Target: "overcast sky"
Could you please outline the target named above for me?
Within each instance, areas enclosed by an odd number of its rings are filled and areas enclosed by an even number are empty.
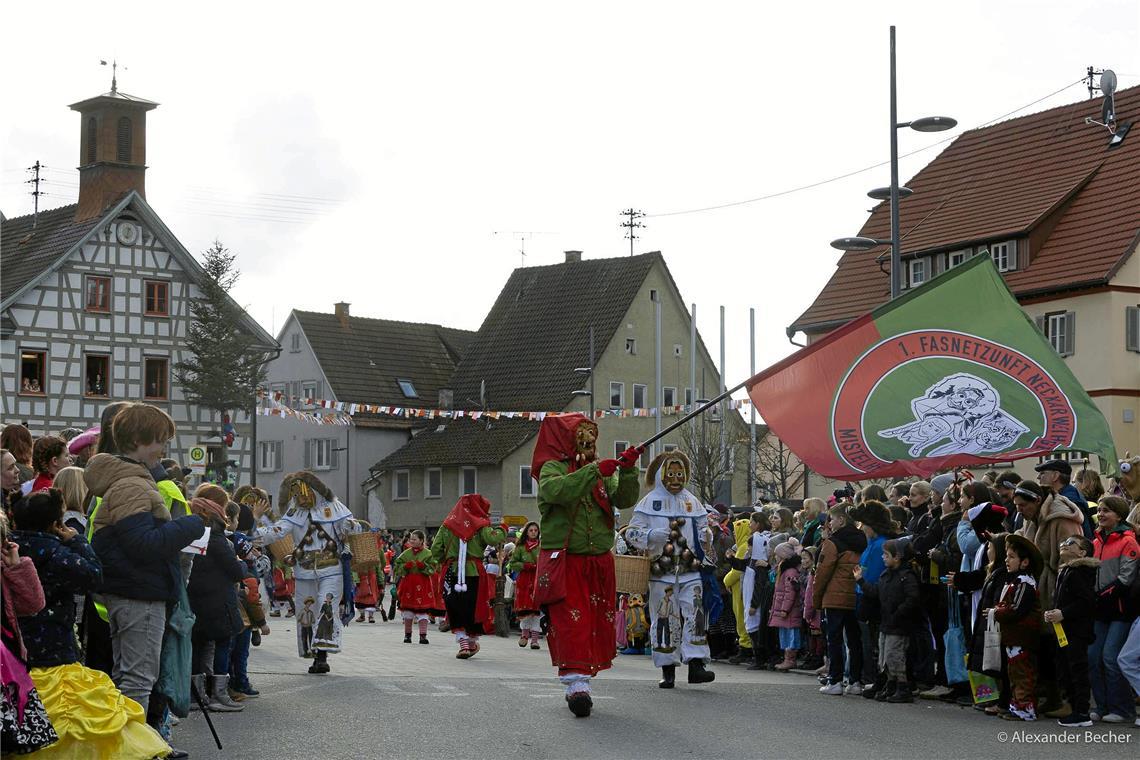
[[[32,211],[23,169],[38,160],[50,167],[43,208],[75,202],[80,120],[66,105],[109,90],[110,73],[98,60],[120,59],[119,89],[162,104],[148,115],[147,198],[187,248],[198,254],[216,238],[238,253],[243,275],[235,295],[266,328],[277,331],[291,307],[330,312],[335,301],[351,301],[353,314],[476,329],[520,257],[517,231],[538,232],[525,241],[527,266],[558,263],[566,249],[582,249],[586,258],[628,255],[618,212],[630,206],[648,213],[636,251],[662,250],[685,300],[699,304],[698,327],[715,356],[718,343],[718,306],[727,307],[728,383],[748,377],[748,308],[757,308],[758,370],[791,352],[784,330],[811,302],[839,260],[828,240],[857,232],[872,204],[865,190],[890,182],[887,166],[801,192],[720,210],[652,216],[747,200],[835,177],[888,159],[888,26],[898,25],[899,119],[948,114],[961,122],[952,134],[900,133],[900,153],[923,148],[1062,90],[1019,115],[1089,97],[1080,80],[1088,65],[1115,68],[1122,88],[1140,85],[1140,4],[1136,0],[860,3],[827,1],[775,7],[772,3],[227,3],[179,4],[177,14],[156,3],[118,2],[113,9],[90,3],[8,4],[1,55],[7,93],[0,144],[0,208],[9,218]],[[904,181],[938,154],[934,147],[901,162]]]

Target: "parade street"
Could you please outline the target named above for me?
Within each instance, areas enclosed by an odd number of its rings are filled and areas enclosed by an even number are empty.
[[[402,644],[400,623],[352,624],[344,631],[345,653],[329,658],[333,673],[322,676],[305,674],[306,663],[296,657],[293,619],[270,619],[274,630],[252,654],[250,678],[262,696],[246,701],[244,714],[210,713],[225,748],[218,752],[200,713],[193,712],[177,732],[178,744],[195,758],[343,759],[380,757],[542,760],[546,758],[774,758],[958,758],[969,755],[1007,759],[1049,756],[1115,758],[1136,757],[1140,732],[1129,725],[1065,731],[1050,719],[1027,724],[983,717],[973,710],[922,700],[910,705],[889,705],[854,697],[820,696],[814,676],[750,671],[741,666],[713,663],[718,679],[711,686],[689,687],[679,673],[677,688],[670,692],[656,688],[658,673],[644,656],[619,656],[614,667],[596,680],[594,715],[578,720],[569,713],[546,652],[519,649],[514,638],[483,637],[481,653],[469,661],[455,660],[453,638],[432,628],[429,646]]]

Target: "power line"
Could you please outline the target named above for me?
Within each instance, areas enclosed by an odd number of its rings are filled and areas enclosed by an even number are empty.
[[[629,207],[618,214],[628,218],[618,226],[628,229],[624,237],[630,241],[630,255],[634,256],[634,247],[635,241],[640,238],[635,231],[645,226],[638,220],[646,216],[644,212]]]
[[[676,216],[718,210],[760,202],[808,190],[858,175],[889,164],[890,160],[877,163],[826,179],[749,199],[704,207],[669,212],[646,214],[650,218]],[[979,129],[1004,119],[1063,92],[1077,84],[1083,83],[1087,79],[1083,77],[1057,90],[1004,114],[977,125],[972,129]],[[902,154],[899,158],[906,158],[929,150],[957,139],[957,136],[951,136],[910,152]]]

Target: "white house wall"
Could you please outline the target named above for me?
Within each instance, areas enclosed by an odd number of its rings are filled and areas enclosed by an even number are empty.
[[[3,339],[0,354],[0,405],[4,422],[26,422],[34,435],[96,424],[104,407],[115,400],[145,401],[168,411],[179,429],[168,450],[169,456],[185,463],[189,449],[221,426],[210,411],[188,403],[174,377],[174,365],[189,356],[182,346],[191,322],[189,301],[203,295],[159,239],[128,213],[124,215],[142,231],[133,247],[117,243],[114,222],[105,226],[58,268],[11,305],[9,313],[16,329]],[[45,396],[19,394],[19,356],[22,349],[47,350]],[[84,353],[111,355],[108,398],[91,398],[83,395]],[[168,400],[143,399],[143,357],[160,357],[168,360]],[[111,314],[85,312],[84,274],[111,277]],[[169,281],[169,317],[143,316],[143,280]],[[230,454],[248,474],[248,416],[238,413],[233,417],[238,436]]]

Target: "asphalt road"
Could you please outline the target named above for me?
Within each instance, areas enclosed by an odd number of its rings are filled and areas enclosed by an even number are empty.
[[[278,622],[277,629],[251,657],[251,678],[262,694],[238,714],[211,714],[225,747],[217,751],[201,714],[194,713],[175,729],[175,745],[191,752],[193,758],[343,759],[380,757],[544,760],[548,758],[814,758],[1003,758],[1134,758],[1140,755],[1140,728],[1098,726],[1089,730],[1064,730],[1051,721],[1015,723],[987,717],[975,711],[921,700],[911,705],[888,705],[858,698],[820,696],[813,676],[750,671],[725,664],[715,665],[719,680],[708,686],[688,687],[679,668],[676,690],[656,689],[656,673],[645,656],[620,656],[614,668],[596,679],[594,715],[578,720],[567,709],[546,653],[519,649],[513,639],[483,638],[483,650],[470,661],[455,660],[452,637],[432,631],[430,646],[404,645],[399,624],[351,625],[345,633],[345,653],[329,658],[334,672],[320,677],[304,673],[307,664],[294,656],[292,621]]]

